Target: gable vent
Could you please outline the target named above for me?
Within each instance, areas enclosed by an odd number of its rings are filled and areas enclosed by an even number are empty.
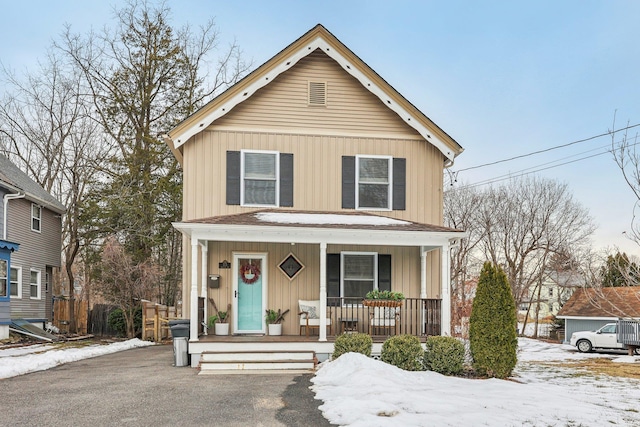
[[[308,91],[308,104],[312,106],[326,106],[326,82],[309,82]]]

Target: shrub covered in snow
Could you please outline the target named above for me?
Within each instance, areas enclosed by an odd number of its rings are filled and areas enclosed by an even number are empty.
[[[337,359],[341,355],[350,352],[360,353],[368,357],[371,356],[372,346],[373,342],[370,335],[361,333],[349,333],[347,334],[343,334],[337,337],[334,344],[334,351],[332,357],[333,359]]]
[[[395,366],[408,371],[418,371],[423,370],[422,362],[424,351],[421,345],[418,337],[410,335],[398,335],[388,338],[383,344],[381,354],[381,360]]]
[[[426,369],[445,375],[458,375],[462,373],[464,364],[465,354],[465,346],[461,341],[453,337],[441,336],[432,336],[427,338],[426,345],[426,350],[424,354],[424,365]]]
[[[491,377],[504,378],[510,376],[517,362],[517,332],[516,327],[517,321],[515,304],[506,275],[500,267],[494,267],[492,263],[486,262],[483,267],[479,279],[470,317],[469,339],[474,368],[478,374]]]

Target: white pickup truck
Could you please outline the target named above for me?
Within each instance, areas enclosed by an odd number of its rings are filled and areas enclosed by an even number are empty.
[[[625,345],[617,341],[617,323],[609,323],[594,331],[581,331],[573,333],[570,340],[570,344],[577,347],[578,351],[583,352],[590,352],[594,349],[626,349]],[[636,348],[635,353],[640,355],[640,348]]]

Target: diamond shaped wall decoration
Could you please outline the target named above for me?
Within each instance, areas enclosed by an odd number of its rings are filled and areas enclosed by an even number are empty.
[[[304,268],[304,266],[294,255],[290,253],[279,265],[279,269],[290,279],[288,280],[293,280]]]

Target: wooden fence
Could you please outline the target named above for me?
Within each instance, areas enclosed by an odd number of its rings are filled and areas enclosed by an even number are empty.
[[[177,314],[176,307],[168,306],[146,301],[143,301],[142,340],[151,340],[158,342],[170,338],[169,320],[178,319]]]
[[[53,325],[57,327],[62,333],[68,333],[69,331],[70,318],[71,318],[69,310],[70,306],[68,298],[63,298],[55,297],[53,303]],[[88,327],[88,313],[86,301],[78,300],[74,300],[74,314],[78,334],[86,334]]]

